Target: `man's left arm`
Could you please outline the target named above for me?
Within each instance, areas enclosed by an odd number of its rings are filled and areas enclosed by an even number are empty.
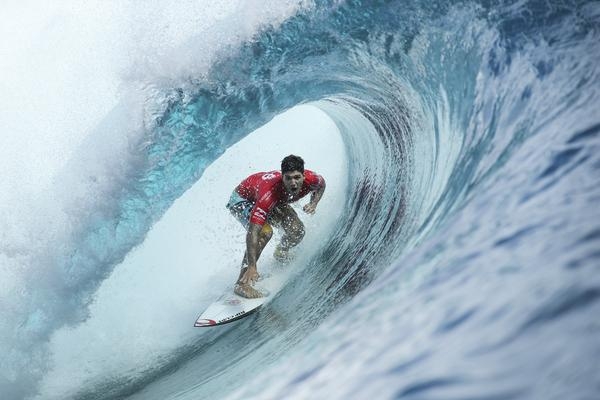
[[[311,192],[311,197],[310,202],[303,207],[304,211],[309,214],[314,214],[316,210],[317,205],[321,199],[324,193],[326,185],[323,178],[319,176],[319,184],[318,189]]]

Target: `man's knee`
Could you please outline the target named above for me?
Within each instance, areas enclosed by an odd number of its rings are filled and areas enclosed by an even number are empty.
[[[303,238],[305,234],[305,230],[304,225],[299,219],[297,219],[291,223],[287,232],[288,235],[293,238],[295,242],[300,242]]]
[[[265,223],[262,228],[259,235],[259,238],[266,243],[270,240],[273,234],[273,231],[271,226],[267,223]]]

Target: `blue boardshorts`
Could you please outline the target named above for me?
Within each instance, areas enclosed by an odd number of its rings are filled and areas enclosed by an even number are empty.
[[[254,202],[242,197],[234,190],[231,195],[226,207],[237,220],[243,225],[245,229],[249,229],[251,214],[255,204]],[[287,221],[293,220],[291,221],[297,220],[300,225],[302,224],[299,220],[297,214],[289,204],[277,204],[270,212],[263,227],[263,231],[268,232],[272,227],[281,228],[285,228]]]
[[[255,203],[242,197],[234,190],[231,195],[226,207],[239,222],[243,225],[245,229],[248,229],[249,225],[250,216]]]

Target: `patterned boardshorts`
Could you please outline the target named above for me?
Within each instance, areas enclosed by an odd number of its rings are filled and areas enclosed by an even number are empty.
[[[254,206],[254,202],[243,198],[234,190],[231,195],[226,207],[239,222],[243,225],[245,229],[248,229],[251,212]]]

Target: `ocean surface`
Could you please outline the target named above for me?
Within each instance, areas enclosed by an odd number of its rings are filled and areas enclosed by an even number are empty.
[[[0,204],[0,399],[16,399],[432,399],[545,399],[594,400],[600,396],[600,1],[232,1],[117,3],[3,6],[1,95],[2,175]],[[277,169],[282,157],[297,152],[327,180],[327,190],[315,216],[302,215],[308,231],[290,267],[290,279],[281,292],[256,314],[221,328],[193,329],[194,318],[234,281],[244,247],[244,233],[223,207],[234,185],[254,171]],[[269,247],[258,264],[273,263]]]

